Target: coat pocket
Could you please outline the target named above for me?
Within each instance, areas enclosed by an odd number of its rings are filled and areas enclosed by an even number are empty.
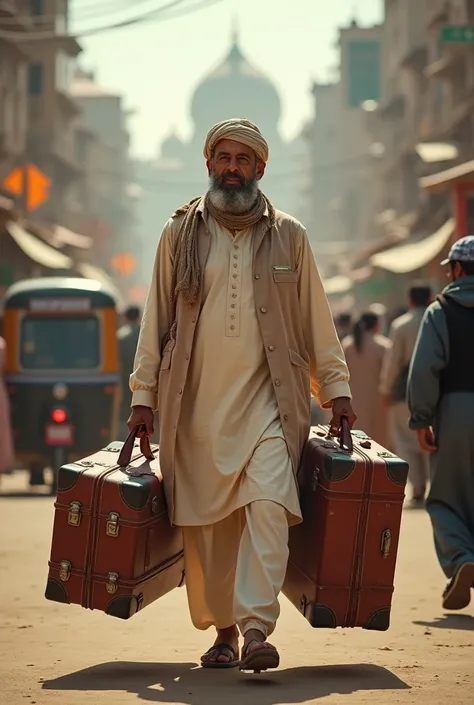
[[[165,371],[170,369],[171,363],[171,350],[166,350],[168,351],[165,351],[162,357],[160,366],[159,371],[160,372]]]
[[[290,362],[294,365],[303,369],[309,372],[310,367],[309,362],[304,359],[299,353],[289,348],[289,354]]]
[[[298,276],[297,272],[291,271],[272,271],[274,282],[279,283],[298,283]]]

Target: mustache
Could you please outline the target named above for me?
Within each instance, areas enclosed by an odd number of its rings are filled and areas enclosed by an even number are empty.
[[[241,185],[244,185],[248,182],[246,180],[241,174],[228,171],[222,174],[218,179],[218,183],[221,184],[228,178],[238,180]]]

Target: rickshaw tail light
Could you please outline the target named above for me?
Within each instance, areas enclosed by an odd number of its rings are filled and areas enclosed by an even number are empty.
[[[65,422],[67,418],[67,416],[66,412],[62,409],[54,409],[51,415],[52,418],[54,422],[59,424]]]

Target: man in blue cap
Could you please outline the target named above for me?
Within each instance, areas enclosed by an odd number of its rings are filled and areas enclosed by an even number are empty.
[[[410,369],[408,384],[409,426],[417,432],[419,445],[431,454],[431,486],[427,501],[427,508],[433,527],[436,552],[442,569],[449,580],[443,595],[443,608],[450,610],[463,609],[469,604],[474,583],[474,326],[474,235],[458,240],[452,247],[447,258],[441,264],[446,266],[450,283],[428,308],[422,321]]]

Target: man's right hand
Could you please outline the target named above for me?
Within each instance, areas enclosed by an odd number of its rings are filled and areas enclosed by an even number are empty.
[[[425,427],[417,430],[418,443],[420,448],[425,451],[429,453],[433,453],[437,451],[435,440],[435,436],[432,427]]]
[[[133,406],[131,414],[127,422],[128,427],[130,431],[134,430],[138,426],[143,426],[147,429],[145,434],[150,437],[154,434],[154,416],[153,411],[150,407],[142,406]],[[137,435],[139,437],[145,435],[141,430]]]

